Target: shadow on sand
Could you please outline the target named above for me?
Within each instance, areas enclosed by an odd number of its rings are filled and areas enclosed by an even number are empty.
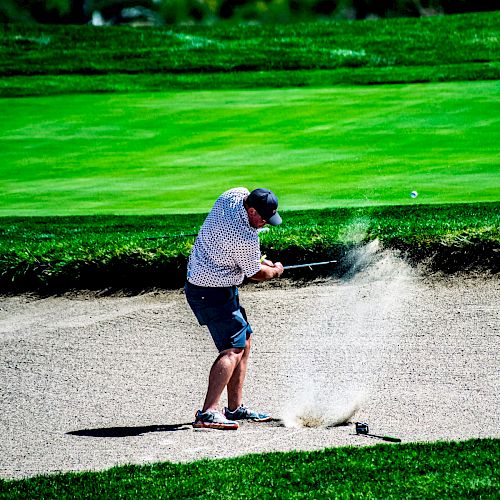
[[[134,436],[139,436],[147,433],[156,432],[169,432],[186,430],[191,429],[192,422],[176,424],[142,426],[132,427],[113,427],[107,428],[85,429],[67,432],[66,435],[93,437],[110,438],[114,438]]]
[[[77,430],[68,432],[65,434],[74,436],[89,437],[112,438],[139,436],[153,432],[164,432],[183,431],[192,429],[192,422],[186,422],[186,423],[159,425],[128,427],[115,427]],[[284,427],[282,420],[274,418],[267,422],[259,423],[259,425],[266,424],[267,426],[280,427]],[[245,426],[255,424],[255,422],[247,421],[249,422],[240,422],[240,425]]]

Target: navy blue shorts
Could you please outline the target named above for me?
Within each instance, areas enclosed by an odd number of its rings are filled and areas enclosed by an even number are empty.
[[[206,325],[210,332],[219,352],[232,348],[244,348],[247,339],[253,331],[247,320],[244,308],[240,306],[237,286],[225,287],[202,287],[186,282],[185,289],[186,298],[200,325]]]

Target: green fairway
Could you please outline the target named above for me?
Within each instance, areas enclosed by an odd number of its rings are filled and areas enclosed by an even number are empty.
[[[202,91],[175,93],[61,96],[42,98],[0,99],[1,190],[0,215],[129,214],[206,212],[220,192],[234,186],[268,186],[278,193],[283,210],[342,206],[495,201],[500,199],[500,82],[464,82],[454,83],[320,89]],[[413,189],[420,193],[415,200],[408,196]]]

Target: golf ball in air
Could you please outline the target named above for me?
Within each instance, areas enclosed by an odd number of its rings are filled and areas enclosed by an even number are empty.
[[[410,194],[410,195],[412,198],[416,198],[418,196],[418,192],[416,191],[412,191]]]

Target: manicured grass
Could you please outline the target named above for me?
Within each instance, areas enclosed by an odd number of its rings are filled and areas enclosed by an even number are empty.
[[[392,19],[373,21],[307,23],[259,26],[251,25],[175,26],[152,28],[0,25],[0,95],[41,95],[60,92],[164,90],[170,88],[212,88],[310,85],[321,86],[334,84],[496,79],[500,78],[500,12],[485,13],[414,19]],[[52,75],[67,75],[55,80]],[[317,70],[329,70],[324,75]]]
[[[0,78],[0,97],[39,96],[82,93],[130,93],[173,90],[280,88],[301,87],[329,87],[337,85],[363,85],[458,81],[493,80],[500,80],[500,62],[479,62],[448,64],[437,66],[366,67],[356,68],[342,67],[332,70],[288,70],[219,72],[131,74],[121,73],[111,73],[103,75],[80,75],[76,74],[15,76],[8,76]]]
[[[117,288],[140,289],[149,287],[178,288],[184,284],[187,259],[196,234],[206,214],[101,217],[0,218],[0,291],[6,292],[27,290],[62,291],[73,288],[94,289]],[[437,268],[452,271],[483,268],[493,272],[498,271],[500,243],[500,203],[403,207],[374,207],[290,212],[282,212],[284,224],[261,235],[262,250],[273,260],[280,260],[285,264],[331,259],[340,260],[336,268],[315,269],[338,275],[350,271],[348,253],[353,247],[379,239],[383,246],[401,250],[408,258],[417,262],[433,258]],[[289,277],[310,277],[316,275],[307,269],[301,274],[287,272]]]
[[[3,118],[0,123],[0,147],[3,153],[0,168],[0,215],[153,214],[207,212],[218,195],[226,189],[241,185],[251,188],[266,185],[277,192],[283,210],[328,207],[498,201],[500,191],[499,158],[500,116],[500,82],[453,83],[388,86],[243,91],[239,90],[103,96],[85,95],[0,100]],[[415,201],[408,196],[413,189],[421,193]]]
[[[0,497],[4,499],[25,498],[199,498],[365,498],[497,498],[500,485],[500,439],[473,439],[468,441],[374,446],[358,448],[348,447],[309,452],[272,453],[220,460],[206,460],[185,464],[162,463],[149,465],[116,467],[103,472],[73,473],[38,477],[16,481],[0,481]]]

